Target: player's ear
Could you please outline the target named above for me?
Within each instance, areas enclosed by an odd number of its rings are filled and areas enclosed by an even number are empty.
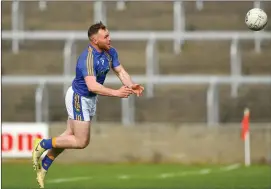
[[[95,44],[99,43],[98,42],[97,37],[97,35],[93,35],[92,37],[91,35],[90,41],[91,41]]]

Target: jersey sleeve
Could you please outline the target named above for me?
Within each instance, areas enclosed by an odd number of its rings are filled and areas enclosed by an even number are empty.
[[[90,76],[96,76],[96,73],[94,65],[94,60],[93,55],[91,50],[90,52],[88,52],[87,56],[86,56],[80,60],[79,61],[80,69],[82,73],[83,77]]]
[[[111,48],[110,55],[111,53],[112,61],[112,67],[114,68],[120,65],[119,59],[118,58],[118,54],[115,48]]]

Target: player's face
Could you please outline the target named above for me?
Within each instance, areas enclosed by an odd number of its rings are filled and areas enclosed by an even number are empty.
[[[111,42],[109,32],[107,29],[105,30],[100,29],[97,36],[97,45],[100,49],[105,50],[109,50],[111,46],[110,43]]]

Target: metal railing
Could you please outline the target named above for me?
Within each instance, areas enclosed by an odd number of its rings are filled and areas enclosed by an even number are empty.
[[[180,76],[154,76],[150,78],[143,75],[133,75],[132,77],[135,82],[144,84],[151,83],[155,85],[172,84],[189,84],[191,85],[196,84],[209,85],[207,92],[206,106],[207,118],[207,125],[212,126],[218,125],[220,120],[219,115],[219,99],[218,88],[220,84],[230,84],[236,82],[240,84],[264,84],[271,85],[271,76],[247,76],[243,77],[237,76],[228,77],[224,76],[202,76],[198,75]],[[21,85],[38,84],[39,86],[36,92],[36,121],[45,120],[49,118],[42,118],[41,115],[44,115],[43,111],[48,112],[48,106],[43,103],[48,103],[48,99],[44,96],[46,88],[45,87],[46,84],[63,84],[66,82],[72,82],[73,77],[66,78],[61,76],[2,76],[2,85],[16,85],[20,84]],[[122,116],[121,120],[124,125],[132,125],[135,121],[135,103],[134,96],[127,99],[121,99],[122,107]],[[120,82],[118,78],[113,76],[108,76],[107,83],[110,84],[115,84]]]
[[[180,0],[176,1],[177,0],[169,0],[172,2],[173,8],[173,26],[172,30],[177,34],[185,31],[185,9],[183,5],[184,1]],[[23,2],[19,2],[18,0],[13,0],[12,5],[12,30],[14,31],[18,31],[16,30],[22,31],[24,26],[24,11]],[[106,25],[107,21],[107,8],[105,2],[105,0],[100,0],[98,1],[93,1],[94,4],[93,9],[93,20],[94,22],[99,21],[103,21]],[[183,40],[178,38],[174,40],[174,44],[173,45],[175,53],[179,53],[181,49],[181,45],[184,41]],[[129,0],[115,0],[116,4],[116,9],[120,11],[125,9],[126,7],[126,2]],[[42,11],[46,10],[47,6],[47,4],[46,0],[39,0],[39,9]],[[197,9],[199,11],[203,9],[203,4],[204,0],[195,0],[195,4]],[[253,4],[254,7],[256,7],[260,8],[262,4],[261,5],[261,1],[257,0],[250,0]],[[260,46],[261,40],[255,41],[256,47],[256,51],[259,52],[260,50]],[[19,45],[17,41],[15,45]]]
[[[254,40],[256,41],[264,39],[271,39],[271,32],[242,32],[234,31],[236,32],[224,31],[220,32],[214,31],[200,32],[202,31],[192,32],[185,32],[176,34],[175,32],[166,32],[168,31],[161,32],[149,31],[141,32],[137,31],[123,32],[117,32],[111,31],[111,39],[118,41],[147,41],[145,57],[146,55],[146,76],[150,78],[159,73],[159,59],[158,61],[159,54],[156,43],[158,41],[174,41],[175,39],[184,40],[204,40],[215,41],[219,40],[222,41],[229,40],[231,41],[230,54],[230,59],[231,75],[237,76],[242,74],[242,62],[239,47],[239,40]],[[65,41],[65,45],[63,53],[64,55],[64,76],[70,76],[72,72],[71,69],[71,65],[76,61],[76,49],[75,42],[80,40],[83,41],[87,39],[85,32],[77,31],[34,31],[36,32],[28,31],[22,32],[2,31],[2,40],[10,40],[14,41],[27,40],[54,40]],[[149,83],[146,88],[148,98],[153,96],[153,84]],[[232,83],[232,97],[237,97],[238,83]],[[19,45],[12,43],[12,50],[15,54],[19,52]]]
[[[24,25],[24,11],[23,2],[19,2],[18,0],[13,0],[12,5],[12,31],[23,31]],[[177,33],[185,31],[185,19],[184,8],[182,4],[182,1],[173,1],[174,12],[173,13],[173,21],[174,23],[173,30]],[[94,1],[93,12],[93,20],[94,22],[101,21],[106,24],[107,22],[107,14],[106,16],[107,10],[106,5],[104,1]],[[126,8],[126,4],[125,0],[118,0],[120,1],[116,1],[116,6],[117,10],[123,10]],[[177,39],[174,42],[174,47],[175,53],[181,52],[180,51],[180,46],[183,42]],[[46,10],[47,6],[47,2],[44,0],[40,0],[39,3],[39,9],[42,11]],[[19,46],[19,42],[14,40],[15,46]]]
[[[36,122],[48,122],[49,120],[49,99],[48,90],[45,82],[41,82],[37,88],[36,90],[35,97],[35,108],[36,112],[35,116]]]
[[[63,54],[64,60],[64,77],[69,77],[70,75],[74,75],[74,73],[72,71],[72,65],[75,64],[77,59],[76,54],[76,44],[73,39],[69,39],[71,40],[67,40],[65,43]],[[70,84],[67,82],[65,82],[64,85],[63,90],[63,94],[65,94]],[[74,69],[73,70],[74,72]]]

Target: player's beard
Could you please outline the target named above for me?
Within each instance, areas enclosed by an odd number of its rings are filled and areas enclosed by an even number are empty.
[[[99,44],[99,48],[105,51],[108,51],[110,49],[110,45],[104,44]]]

